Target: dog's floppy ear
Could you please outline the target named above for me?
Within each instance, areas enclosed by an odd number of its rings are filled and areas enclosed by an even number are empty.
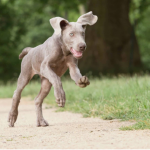
[[[55,34],[57,34],[61,33],[61,29],[63,29],[70,23],[68,21],[63,18],[59,17],[55,17],[55,18],[50,19],[50,23],[53,28],[55,32]]]
[[[83,25],[83,26],[88,25],[92,25],[96,23],[98,19],[99,18],[95,15],[93,15],[92,11],[89,12],[83,15],[78,18],[77,23],[79,23]]]

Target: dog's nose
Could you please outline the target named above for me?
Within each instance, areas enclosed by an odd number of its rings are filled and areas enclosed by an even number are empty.
[[[81,50],[85,50],[86,46],[85,44],[81,43],[79,45],[79,49]]]

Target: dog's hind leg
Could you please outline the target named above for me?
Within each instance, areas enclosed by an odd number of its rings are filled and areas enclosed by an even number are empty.
[[[21,97],[21,95],[22,91],[29,82],[33,76],[32,69],[30,66],[25,66],[28,65],[24,63],[22,66],[20,75],[18,79],[17,86],[17,88],[14,93],[13,98],[12,104],[8,119],[9,125],[11,127],[13,127],[15,122],[16,122],[18,114],[18,107]]]
[[[49,125],[45,119],[43,118],[42,109],[42,104],[44,99],[48,94],[50,90],[52,85],[48,80],[49,79],[47,79],[43,77],[41,77],[41,89],[38,95],[35,99],[35,104],[37,119],[37,124],[38,128],[40,126],[47,126]]]

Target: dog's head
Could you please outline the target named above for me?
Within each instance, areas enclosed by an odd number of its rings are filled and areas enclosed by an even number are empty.
[[[78,18],[77,22],[69,22],[63,18],[59,17],[57,17],[50,19],[50,23],[55,31],[55,34],[61,34],[62,41],[66,48],[67,53],[68,52],[71,52],[73,56],[77,59],[83,58],[82,57],[83,53],[86,48],[85,37],[86,24],[87,25],[92,25],[96,23],[98,18],[98,17],[92,14],[92,12],[90,12],[83,15]]]

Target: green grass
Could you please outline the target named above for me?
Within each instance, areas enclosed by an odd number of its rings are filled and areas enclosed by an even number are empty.
[[[66,99],[67,99],[65,108],[58,108],[58,111],[68,111],[82,113],[84,117],[100,117],[107,120],[115,119],[130,120],[134,120],[137,122],[135,125],[128,127],[124,127],[120,128],[123,130],[146,129],[150,129],[150,77],[148,75],[140,77],[136,76],[132,77],[119,76],[119,78],[113,77],[115,78],[100,78],[90,79],[91,85],[85,88],[80,88],[75,85],[74,81],[64,79],[62,80],[64,90],[66,93]],[[22,96],[31,96],[32,98],[36,97],[40,89],[40,82],[32,82],[23,90]],[[9,84],[5,85],[0,85],[0,97],[12,97],[14,91],[16,87],[16,84]],[[46,99],[45,102],[53,106],[57,106],[55,102],[54,93],[53,95],[53,88],[50,93]]]

